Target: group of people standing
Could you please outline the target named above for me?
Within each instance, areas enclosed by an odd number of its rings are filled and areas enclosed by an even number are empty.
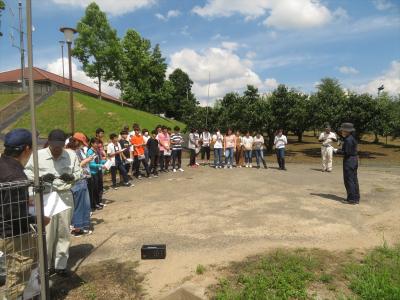
[[[234,166],[240,168],[244,167],[249,168],[253,168],[253,158],[255,155],[256,167],[260,169],[261,163],[266,170],[268,167],[264,155],[265,144],[264,137],[259,132],[252,135],[248,130],[243,136],[239,130],[235,133],[230,129],[227,130],[226,134],[222,134],[218,128],[214,134],[210,133],[208,129],[205,129],[199,134],[196,129],[191,129],[189,136],[188,147],[190,151],[190,166],[196,167],[200,164],[196,162],[197,153],[201,153],[201,163],[206,164],[210,164],[211,148],[215,157],[213,165],[215,169],[222,168],[230,169]],[[285,163],[285,149],[288,142],[286,137],[283,133],[283,130],[278,130],[274,140],[274,145],[276,149],[278,165],[280,170],[286,170]],[[223,155],[226,158],[223,160]]]

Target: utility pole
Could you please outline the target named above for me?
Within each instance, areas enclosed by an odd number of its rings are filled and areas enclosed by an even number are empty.
[[[62,71],[63,83],[65,83],[65,79],[64,64],[64,47],[65,41],[59,41],[59,42],[61,46],[62,62]]]
[[[20,44],[19,49],[20,49],[21,69],[21,76],[22,90],[24,91],[26,88],[24,72],[25,66],[25,58],[24,51],[25,53],[24,46],[24,37],[22,13],[22,2],[20,1],[18,2],[19,16],[19,28],[20,40]]]
[[[33,64],[32,41],[32,15],[31,0],[26,0],[27,32],[28,62],[29,93],[31,120],[32,142],[32,155],[34,170],[34,185],[36,189],[35,196],[35,206],[37,225],[37,232],[39,264],[40,288],[41,293],[40,298],[41,300],[45,300],[49,299],[48,263],[47,260],[46,239],[46,235],[43,214],[43,199],[39,190],[40,186],[39,177],[38,152],[36,128],[36,113],[34,97]]]
[[[210,91],[210,73],[209,71],[209,76],[208,89],[208,93],[206,107],[206,128],[208,128],[208,107],[209,103]]]

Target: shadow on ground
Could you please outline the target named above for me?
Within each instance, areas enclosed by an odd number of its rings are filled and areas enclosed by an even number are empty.
[[[310,195],[315,196],[316,196],[330,200],[341,202],[345,201],[346,199],[333,194],[317,193],[310,193]]]

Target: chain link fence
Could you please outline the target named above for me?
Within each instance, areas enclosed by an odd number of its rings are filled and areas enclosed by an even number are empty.
[[[1,228],[0,247],[0,300],[9,299],[31,299],[40,295],[40,279],[38,259],[39,251],[43,251],[38,246],[38,235],[36,223],[36,218],[33,216],[34,212],[34,196],[35,190],[31,181],[17,181],[19,182],[0,183],[0,224]]]

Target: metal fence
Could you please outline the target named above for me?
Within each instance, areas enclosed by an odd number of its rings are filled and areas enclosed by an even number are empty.
[[[0,183],[0,224],[1,228],[0,245],[0,299],[29,299],[40,295],[40,279],[38,259],[39,250],[37,239],[38,235],[34,213],[34,203],[33,201],[35,190],[31,181],[18,181],[20,182]]]

